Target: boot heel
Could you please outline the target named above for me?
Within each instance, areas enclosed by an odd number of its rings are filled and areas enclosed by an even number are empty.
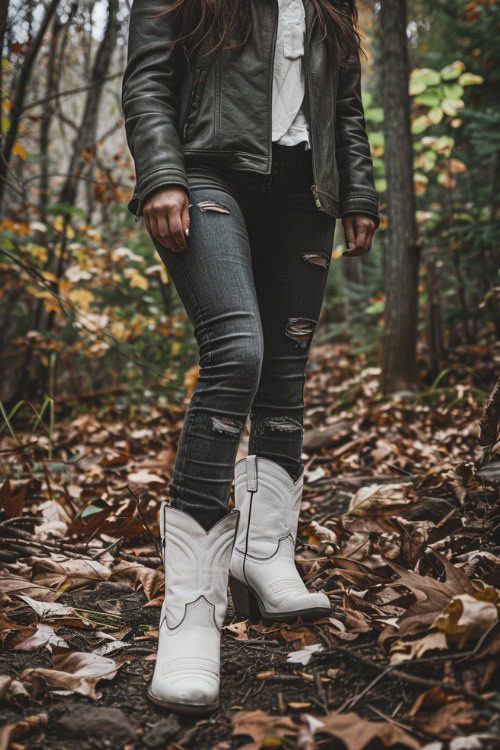
[[[251,591],[241,582],[230,575],[229,578],[229,585],[235,613],[238,618],[246,619],[252,622],[261,619],[261,615],[257,600]]]

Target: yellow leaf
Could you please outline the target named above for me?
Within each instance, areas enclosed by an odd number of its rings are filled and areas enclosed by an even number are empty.
[[[90,291],[82,289],[73,289],[68,295],[69,299],[73,302],[77,303],[84,309],[89,309],[89,305],[94,298],[93,294]]]
[[[148,288],[148,280],[138,273],[134,273],[130,278],[130,287],[137,287],[147,291]]]
[[[64,233],[64,220],[63,216],[57,216],[53,223],[53,228],[59,233]],[[75,232],[72,226],[68,223],[66,226],[66,230],[65,234],[66,238],[71,239],[75,238]]]
[[[27,243],[26,248],[30,253],[32,257],[44,262],[47,260],[47,251],[45,247],[34,243]]]
[[[12,153],[17,155],[24,160],[26,160],[27,156],[27,154],[24,148],[19,142],[15,142],[13,147],[12,149]]]

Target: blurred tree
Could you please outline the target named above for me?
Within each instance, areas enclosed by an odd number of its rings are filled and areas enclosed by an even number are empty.
[[[383,92],[385,133],[385,163],[387,187],[388,222],[385,263],[386,278],[385,283],[386,305],[385,304],[381,387],[384,394],[414,394],[417,389],[416,381],[417,290],[419,254],[417,230],[415,219],[415,199],[414,194],[412,141],[410,125],[410,102],[408,94],[409,63],[407,45],[407,15],[406,0],[381,0],[381,23]]]

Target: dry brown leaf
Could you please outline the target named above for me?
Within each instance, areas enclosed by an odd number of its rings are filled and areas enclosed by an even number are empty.
[[[479,720],[473,703],[465,701],[461,696],[445,693],[439,686],[426,691],[418,697],[409,712],[414,724],[428,733],[446,740],[456,736],[457,730],[469,728],[479,728]]]
[[[338,538],[333,529],[321,525],[314,520],[310,523],[308,528],[312,536],[310,539],[310,544],[319,544],[321,548],[322,553],[328,555],[332,555],[334,554],[338,544]]]
[[[248,631],[247,633],[248,622],[247,620],[235,623],[222,627],[237,637],[233,640],[248,641]]]
[[[289,627],[285,625],[280,628],[280,634],[284,641],[288,643],[293,643],[296,649],[304,648],[305,646],[313,644],[317,642],[317,637],[307,626],[293,627]]]
[[[74,608],[54,602],[43,602],[35,600],[28,596],[24,595],[16,594],[16,598],[25,602],[36,614],[40,621],[47,622],[51,621],[68,626],[78,627],[95,628],[94,624],[78,613]]]
[[[498,590],[489,588],[481,592],[476,592],[474,596],[464,594],[455,596],[435,619],[433,624],[444,632],[449,643],[462,649],[467,643],[478,641],[484,633],[494,626],[499,620],[499,608],[500,600]]]
[[[442,582],[429,576],[422,576],[412,571],[407,570],[393,561],[385,558],[383,560],[398,573],[399,577],[396,581],[386,583],[386,586],[394,586],[403,585],[411,590],[420,604],[424,605],[422,611],[433,612],[441,611],[455,595],[466,593],[473,594],[478,592],[464,572],[459,568],[452,565],[447,558],[434,550],[431,552],[443,563],[446,573],[446,581]]]
[[[72,652],[68,654],[58,654],[53,657],[54,669],[34,668],[23,670],[22,677],[24,682],[32,686],[35,698],[44,689],[75,692],[93,699],[97,699],[95,689],[98,682],[103,679],[109,680],[113,679],[122,665],[118,665],[113,659],[91,653],[79,652]]]
[[[233,736],[245,735],[249,737],[254,741],[250,744],[244,745],[240,750],[259,750],[266,737],[270,736],[275,737],[292,737],[296,734],[297,728],[291,717],[283,716],[270,716],[265,711],[259,710],[253,711],[238,711],[233,717]]]
[[[0,509],[4,511],[5,517],[8,519],[20,517],[23,510],[27,492],[29,486],[29,482],[24,485],[18,492],[14,493],[14,481],[7,479],[0,489]]]
[[[127,475],[130,482],[138,484],[146,484],[155,483],[164,484],[166,479],[154,474],[150,473],[147,469],[141,469],[143,470]]]
[[[139,563],[130,562],[122,560],[118,565],[114,566],[111,574],[110,579],[117,582],[131,584],[136,591],[141,585],[149,601],[152,600],[164,585],[164,575],[162,571],[149,568]]]
[[[0,675],[0,700],[9,702],[13,702],[17,699],[22,698],[28,698],[29,695],[24,686],[20,681],[8,675]]]
[[[8,617],[2,610],[0,613],[0,643],[4,643],[12,631],[18,631],[21,626],[16,622]]]
[[[159,596],[154,598],[149,601],[145,604],[144,603],[144,608],[155,607],[161,607],[163,604],[164,598],[163,594]]]
[[[69,648],[65,640],[56,634],[51,626],[44,623],[39,623],[32,630],[32,634],[27,637],[23,634],[21,638],[16,640],[13,645],[14,650],[35,651],[45,646],[49,651],[53,645],[59,648]]]
[[[0,577],[0,591],[4,594],[11,596],[22,594],[24,595],[36,597],[38,601],[54,602],[61,594],[45,586],[28,581],[19,576],[7,574],[2,574]]]
[[[343,742],[347,750],[364,750],[376,744],[377,739],[384,747],[390,747],[397,744],[401,749],[416,750],[421,749],[421,743],[414,739],[406,732],[393,723],[385,722],[371,722],[353,712],[343,714],[330,713],[327,717],[314,717],[323,725],[315,729],[314,734],[328,734]]]
[[[344,606],[345,624],[348,632],[353,633],[369,632],[372,630],[372,626],[369,622],[367,617],[363,613]]]
[[[375,484],[361,487],[356,493],[351,500],[347,514],[360,516],[371,515],[388,515],[393,516],[401,509],[406,509],[416,501],[413,492],[413,483],[409,482],[400,482],[402,483],[380,484]]]
[[[402,662],[420,658],[427,652],[431,650],[447,650],[448,646],[445,634],[439,631],[438,632],[428,633],[421,638],[409,641],[397,640],[391,644],[390,650],[391,656],[390,660],[391,666]]]
[[[107,580],[111,574],[110,569],[95,560],[90,560],[82,558],[68,559],[61,561],[57,561],[52,558],[29,558],[32,562],[33,578],[34,582],[56,589],[63,587],[65,591],[76,588],[80,588],[90,582],[98,582]]]

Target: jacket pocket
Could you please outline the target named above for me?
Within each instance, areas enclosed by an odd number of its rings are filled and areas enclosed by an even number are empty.
[[[198,68],[195,73],[194,79],[181,130],[182,137],[184,141],[189,140],[189,136],[198,113],[203,93],[204,85],[208,71],[208,68]]]

